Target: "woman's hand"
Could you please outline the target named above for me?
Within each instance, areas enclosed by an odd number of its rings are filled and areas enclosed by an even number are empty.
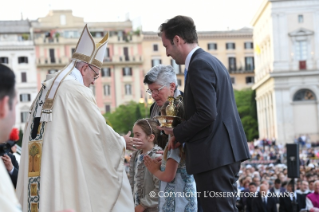
[[[151,157],[147,155],[145,156],[144,157],[144,163],[148,170],[154,175],[155,172],[159,170],[160,170],[161,163],[159,162],[157,161],[159,160],[154,159],[154,160],[150,158]]]

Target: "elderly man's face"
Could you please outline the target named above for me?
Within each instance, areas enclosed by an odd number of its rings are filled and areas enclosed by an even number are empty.
[[[302,182],[301,186],[301,190],[304,191],[306,191],[308,188],[308,182],[304,182],[306,181]]]

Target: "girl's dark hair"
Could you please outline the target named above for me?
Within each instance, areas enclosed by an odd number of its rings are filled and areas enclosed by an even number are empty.
[[[158,121],[153,119],[140,119],[136,121],[134,125],[136,125],[140,127],[147,136],[151,136],[149,135],[154,134],[155,138],[154,139],[154,144],[160,145],[158,144],[161,143],[162,143],[163,137],[162,139],[161,131],[156,127],[160,125],[159,124]]]

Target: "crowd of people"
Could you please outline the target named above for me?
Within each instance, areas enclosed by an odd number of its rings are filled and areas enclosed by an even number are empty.
[[[296,211],[318,211],[318,206],[317,201],[319,201],[316,194],[319,192],[319,180],[318,176],[319,172],[319,158],[316,156],[319,151],[318,147],[309,148],[301,146],[299,153],[300,165],[300,177],[297,179],[292,179],[288,177],[288,173],[286,147],[282,145],[277,145],[276,142],[269,142],[265,145],[264,141],[269,139],[261,139],[256,142],[251,142],[249,145],[251,159],[244,162],[239,173],[238,189],[241,193],[241,195],[237,201],[237,206],[239,210],[248,212],[255,211],[263,211],[258,209],[261,200],[256,197],[250,197],[245,193],[264,191],[265,194],[270,193],[269,197],[273,197],[274,201],[267,202],[267,211],[273,211],[288,212],[293,211],[292,206],[292,201],[286,198],[294,197],[288,194],[294,190],[296,202]],[[307,195],[314,193],[315,197],[313,200]]]

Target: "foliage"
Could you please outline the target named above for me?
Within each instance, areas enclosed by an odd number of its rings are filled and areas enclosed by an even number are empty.
[[[255,96],[255,91],[250,89],[247,89],[243,90],[239,90],[241,91],[234,90],[235,99],[237,106],[238,112],[242,122],[246,136],[248,141],[253,141],[254,139],[259,137],[258,129],[257,110]]]
[[[106,119],[108,124],[113,127],[113,128],[117,133],[122,134],[126,133],[125,134],[129,131],[132,131],[133,124],[139,119],[147,117],[149,117],[149,106],[144,107],[144,103],[139,103],[132,101],[125,105],[121,105],[112,113],[107,113],[103,115]]]

